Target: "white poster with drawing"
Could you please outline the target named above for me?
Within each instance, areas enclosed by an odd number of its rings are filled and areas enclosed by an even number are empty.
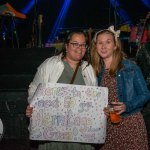
[[[108,102],[108,89],[105,87],[88,86],[53,83],[49,83],[45,84],[40,84],[37,89],[33,97],[31,104],[30,104],[33,108],[33,112],[32,116],[30,120],[30,139],[33,140],[59,141],[75,142],[88,143],[104,143],[106,135],[106,117],[104,114],[103,109],[107,106]]]

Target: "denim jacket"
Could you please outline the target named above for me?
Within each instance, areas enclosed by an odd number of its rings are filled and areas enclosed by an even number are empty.
[[[149,100],[150,96],[150,93],[148,89],[145,81],[141,71],[139,67],[135,64],[129,60],[124,60],[122,61],[123,67],[118,71],[117,72],[117,89],[119,101],[125,103],[126,107],[126,111],[121,115],[126,116],[127,116],[137,112],[141,111],[145,103]],[[98,78],[99,82],[99,86],[100,85],[103,75],[104,70],[103,68]]]

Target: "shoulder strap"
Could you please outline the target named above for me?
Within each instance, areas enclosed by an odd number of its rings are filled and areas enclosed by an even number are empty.
[[[79,67],[81,63],[79,62],[76,68],[74,73],[70,82],[70,84],[73,84],[74,81]]]

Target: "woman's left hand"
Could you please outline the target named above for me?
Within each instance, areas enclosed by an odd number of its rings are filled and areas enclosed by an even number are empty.
[[[111,104],[115,106],[113,106],[114,110],[118,113],[116,114],[121,114],[125,112],[126,110],[126,105],[122,102],[112,102]]]
[[[107,107],[106,106],[103,110],[105,115],[108,117],[109,117],[109,108]]]

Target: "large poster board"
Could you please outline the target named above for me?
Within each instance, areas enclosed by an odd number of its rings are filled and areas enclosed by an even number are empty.
[[[33,108],[33,112],[32,116],[30,120],[30,139],[33,140],[59,141],[77,142],[86,143],[104,143],[106,135],[106,117],[104,114],[103,109],[107,106],[108,102],[108,89],[105,87],[88,86],[53,83],[49,83],[45,84],[40,84],[37,89],[30,104]]]

